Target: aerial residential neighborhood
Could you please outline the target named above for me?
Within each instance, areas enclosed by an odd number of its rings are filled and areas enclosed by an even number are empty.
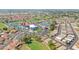
[[[78,39],[79,35],[79,10],[67,9],[60,9],[62,10],[56,9],[1,9],[0,12],[0,50],[78,50],[79,48],[79,37]]]

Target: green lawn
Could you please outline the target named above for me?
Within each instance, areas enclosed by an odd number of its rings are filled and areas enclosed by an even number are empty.
[[[44,45],[44,44],[41,43],[36,41],[33,41],[32,43],[28,45],[32,50],[49,50],[49,47]]]
[[[35,23],[39,22],[41,20],[34,18],[33,18],[29,20],[26,20],[26,22],[30,22]]]
[[[0,28],[1,30],[7,26],[5,24],[0,22]]]

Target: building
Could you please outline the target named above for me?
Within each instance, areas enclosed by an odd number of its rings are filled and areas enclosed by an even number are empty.
[[[39,27],[33,24],[32,24],[28,26],[30,27],[29,28],[33,30],[35,30]]]

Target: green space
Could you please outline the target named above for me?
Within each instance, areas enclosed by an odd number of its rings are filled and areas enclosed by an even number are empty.
[[[50,48],[45,45],[39,42],[35,41],[34,41],[30,44],[27,45],[33,50],[50,50],[48,49]]]
[[[4,23],[0,22],[0,29],[3,30],[3,28],[7,28],[7,27]]]
[[[35,31],[40,32],[43,30],[41,28],[36,28],[38,29]]]
[[[26,36],[22,39],[26,45],[27,46],[31,49],[34,50],[49,50],[50,49],[48,45],[42,43],[41,38],[42,37],[32,34],[34,35],[24,35]]]
[[[35,23],[40,21],[40,19],[36,18],[32,18],[32,19],[20,20],[11,21],[17,23],[24,22]]]
[[[56,46],[52,41],[51,39],[48,43],[48,47],[49,46],[51,50],[56,50],[57,49]]]
[[[22,20],[17,20],[13,21],[10,21],[16,23],[20,23],[24,21]]]
[[[33,18],[29,20],[26,20],[26,22],[28,22],[35,23],[40,21],[41,20],[37,18]]]
[[[50,28],[51,32],[52,31],[54,30],[56,26],[55,25],[57,24],[56,21],[51,21]]]

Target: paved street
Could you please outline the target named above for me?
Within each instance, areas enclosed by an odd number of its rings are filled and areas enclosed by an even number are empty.
[[[68,20],[65,20],[65,23],[63,24],[64,26],[62,26],[62,24],[59,23],[58,30],[57,33],[54,36],[52,36],[53,38],[51,38],[62,45],[65,46],[68,51],[68,49],[74,49],[72,48],[76,42],[78,41],[78,37],[74,29],[71,24]],[[70,44],[66,44],[66,43],[62,42],[63,40],[65,40],[66,37],[69,35],[73,34],[74,35],[73,41]],[[65,35],[65,36],[62,36]],[[56,37],[58,37],[56,38]],[[57,39],[57,38],[59,38]],[[65,27],[65,28],[64,27]],[[64,29],[63,28],[64,28]],[[61,34],[62,34],[62,35]],[[61,36],[60,35],[61,35]],[[59,39],[60,38],[60,39]]]

